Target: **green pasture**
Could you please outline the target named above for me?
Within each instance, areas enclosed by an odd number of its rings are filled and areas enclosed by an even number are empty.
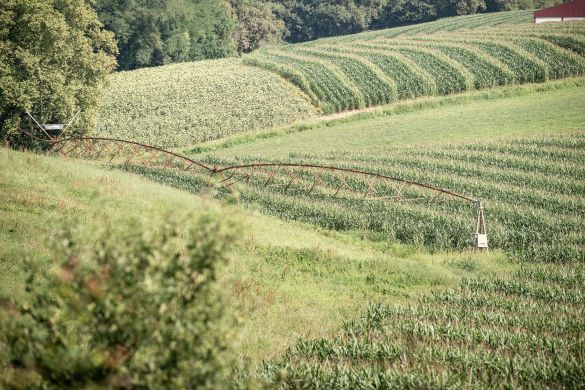
[[[442,144],[457,142],[476,142],[489,141],[499,138],[544,134],[561,133],[585,128],[585,111],[582,106],[585,99],[585,79],[579,78],[537,85],[497,88],[492,90],[475,92],[449,97],[425,98],[406,103],[391,105],[367,113],[275,130],[269,130],[234,137],[182,150],[187,154],[200,158],[208,153],[225,158],[244,157],[280,159],[287,158],[292,153],[318,153],[340,151],[358,151]]]

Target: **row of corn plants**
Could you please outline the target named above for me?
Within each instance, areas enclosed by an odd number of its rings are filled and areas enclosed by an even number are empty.
[[[475,277],[462,280],[458,288],[424,295],[417,303],[406,306],[371,304],[360,318],[347,320],[333,337],[322,339],[301,339],[289,348],[282,358],[266,363],[257,374],[284,388],[510,388],[581,388],[585,377],[584,355],[585,351],[585,286],[583,282],[583,263],[571,263],[564,265],[535,266],[526,264],[509,279],[503,278],[488,279]]]
[[[516,83],[539,82],[585,74],[585,23],[574,23],[569,26],[507,26],[465,31],[451,31],[439,28],[436,33],[423,25],[409,28],[413,35],[406,35],[390,30],[386,33],[359,34],[351,38],[327,39],[315,41],[309,44],[295,45],[261,51],[245,58],[245,62],[271,70],[294,83],[311,97],[318,99],[317,105],[327,112],[340,111],[388,103],[397,100],[432,95],[443,95]],[[349,96],[351,101],[341,102],[336,91],[346,89],[342,96]],[[327,68],[328,72],[311,69],[316,67]],[[319,88],[320,84],[327,84],[329,89]],[[448,23],[458,24],[454,19]]]
[[[388,103],[396,99],[397,89],[395,82],[384,74],[379,68],[374,66],[367,60],[347,53],[333,52],[328,52],[323,50],[307,49],[295,50],[298,53],[330,62],[339,68],[359,89],[363,95],[365,100],[365,106],[370,106]]]
[[[406,151],[379,149],[361,153],[347,152],[319,155],[299,154],[278,162],[306,163],[375,172],[400,179],[412,180],[483,199],[486,207],[490,244],[522,259],[555,262],[584,259],[585,203],[582,195],[585,188],[579,177],[585,177],[581,153],[578,149],[581,132],[568,135],[514,140],[500,144],[486,143],[446,146],[429,150],[425,148],[411,148]],[[284,219],[301,221],[336,230],[367,230],[383,233],[391,240],[422,246],[435,250],[465,249],[469,247],[474,229],[475,206],[469,202],[454,200],[442,195],[434,199],[433,192],[384,180],[346,174],[289,168],[259,170],[249,178],[241,171],[237,187],[241,202]],[[172,185],[175,180],[182,189],[185,174],[157,172],[150,175]],[[255,161],[249,158],[226,160],[208,157],[206,163],[220,166],[245,164]],[[548,145],[537,152],[533,145]],[[198,194],[200,182],[192,191]],[[218,191],[217,196],[225,196],[226,192]]]

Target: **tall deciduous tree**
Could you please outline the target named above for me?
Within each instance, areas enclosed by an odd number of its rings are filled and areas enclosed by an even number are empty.
[[[87,129],[94,124],[101,85],[107,73],[114,69],[116,48],[112,34],[104,30],[95,12],[86,0],[1,0],[0,5],[0,140],[14,137],[17,126],[25,116],[25,112],[30,111],[44,122],[63,122],[81,110],[78,123],[80,129]]]
[[[265,43],[275,43],[281,41],[285,30],[284,22],[276,17],[273,11],[274,4],[270,2],[250,0],[229,0],[229,4],[235,21],[234,40],[238,54],[246,53],[258,48]]]
[[[486,10],[486,5],[485,0],[440,0],[436,2],[438,14],[443,17],[444,16],[465,15],[478,13]]]
[[[334,0],[330,1],[314,0],[272,0],[279,5],[276,13],[285,22],[287,29],[287,42],[299,42],[329,36],[333,36],[354,33],[366,30],[370,24],[378,15],[386,1],[382,0]]]

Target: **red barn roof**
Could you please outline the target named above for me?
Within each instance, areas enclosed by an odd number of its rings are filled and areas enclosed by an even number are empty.
[[[585,17],[585,0],[576,0],[551,7],[535,11],[534,14],[534,18],[553,17]]]

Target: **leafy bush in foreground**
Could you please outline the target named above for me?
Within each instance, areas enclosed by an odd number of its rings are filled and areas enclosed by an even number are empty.
[[[231,368],[231,316],[227,315],[225,302],[216,283],[218,271],[226,261],[225,250],[233,239],[232,228],[218,222],[218,218],[210,214],[189,218],[191,227],[186,233],[182,227],[188,219],[171,221],[149,229],[135,221],[104,227],[91,244],[81,245],[77,233],[66,232],[61,234],[55,251],[59,266],[41,278],[38,271],[30,274],[27,287],[31,295],[29,303],[17,306],[4,299],[0,306],[0,387],[45,388],[106,386],[110,387],[185,388],[214,388],[225,382]]]

